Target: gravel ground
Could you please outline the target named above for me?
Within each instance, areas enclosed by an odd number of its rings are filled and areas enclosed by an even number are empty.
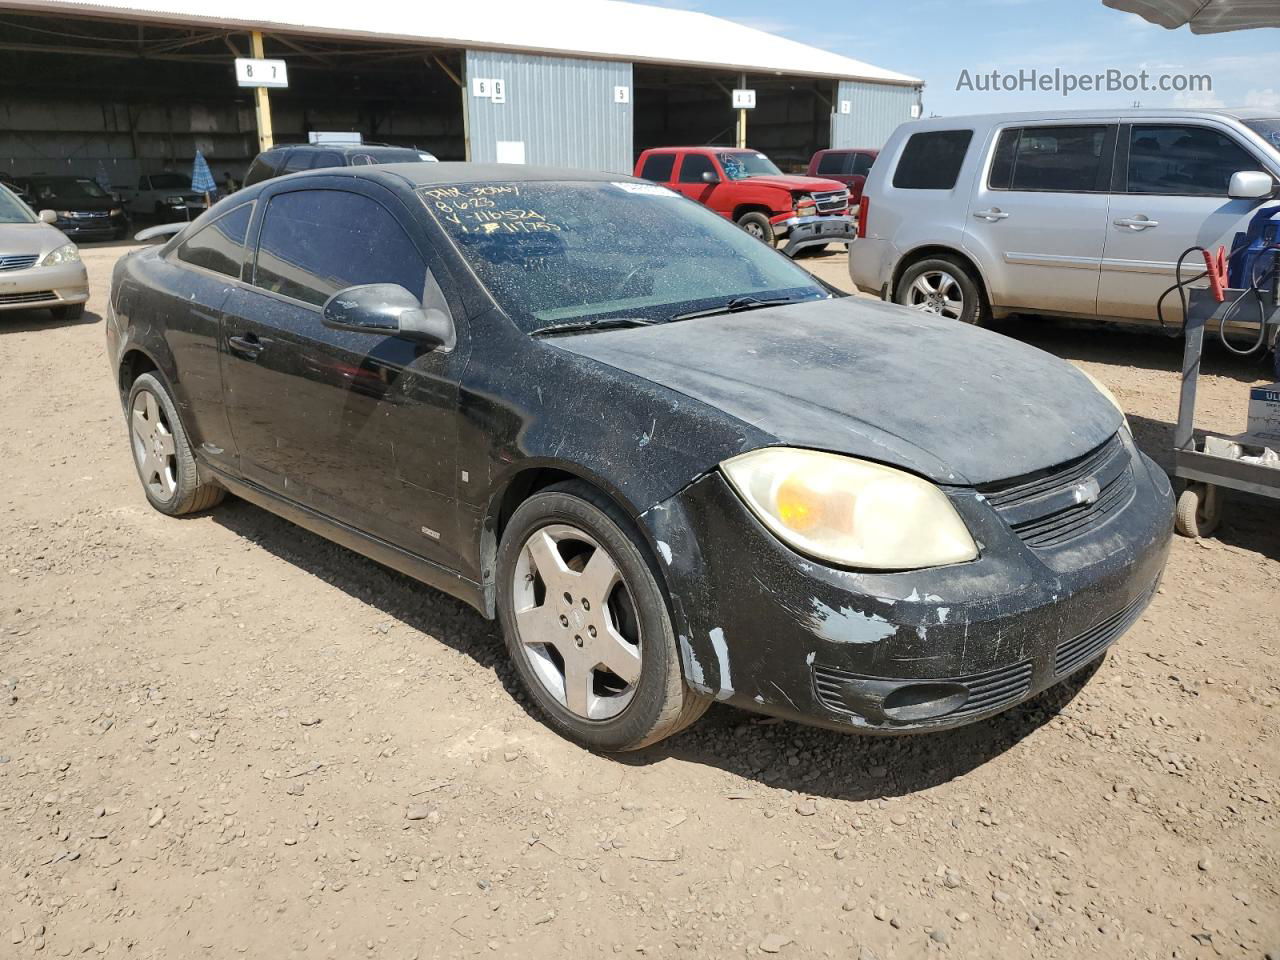
[[[495,629],[462,605],[234,499],[206,516],[172,521],[148,509],[129,459],[119,405],[104,359],[101,317],[61,325],[33,312],[0,318],[4,425],[0,437],[0,956],[182,957],[735,956],[1133,958],[1280,956],[1280,770],[1276,708],[1280,695],[1280,532],[1273,504],[1238,498],[1217,540],[1175,542],[1167,576],[1148,613],[1092,673],[1000,717],[953,733],[902,739],[857,738],[757,718],[719,705],[683,736],[621,760],[591,755],[553,736],[521,701]],[[1002,329],[1079,364],[1108,383],[1128,410],[1139,442],[1166,466],[1178,386],[1179,343],[1156,335],[1024,319]],[[1206,367],[1203,426],[1241,428],[1248,387],[1266,371],[1215,350]],[[111,264],[125,246],[86,249],[94,290],[91,310],[104,309]],[[846,285],[842,254],[804,261],[818,273]]]

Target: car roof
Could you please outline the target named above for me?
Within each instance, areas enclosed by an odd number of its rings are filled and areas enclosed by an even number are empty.
[[[626,174],[553,167],[543,167],[513,164],[492,164],[454,161],[450,162],[419,161],[309,170],[261,181],[231,195],[247,200],[264,190],[286,183],[297,183],[307,178],[317,177],[359,179],[381,182],[385,185],[407,185],[411,187],[465,185],[489,183],[536,182],[622,182],[646,184],[650,182]]]
[[[1163,118],[1225,118],[1239,120],[1268,119],[1280,117],[1280,110],[1252,108],[1139,108],[1122,109],[1050,110],[962,115],[930,118],[910,122],[914,125],[945,126],[966,125],[982,125],[1008,122],[1070,119]]]
[[[371,153],[383,150],[408,151],[422,152],[417,147],[380,143],[286,143],[274,145],[267,152],[288,149],[309,149],[338,152],[350,152]]]

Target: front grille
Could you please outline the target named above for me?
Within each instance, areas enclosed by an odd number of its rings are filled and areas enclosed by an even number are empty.
[[[1050,549],[1088,533],[1127,505],[1134,494],[1135,485],[1130,454],[1118,433],[1094,451],[1060,466],[997,484],[982,486],[979,490],[1022,540],[1034,549]]]
[[[1094,659],[1129,628],[1139,618],[1154,591],[1153,587],[1146,590],[1117,613],[1073,638],[1061,642],[1056,649],[1054,661],[1055,675],[1062,676],[1071,672]]]
[[[959,709],[938,719],[947,721],[999,710],[1024,698],[1031,689],[1032,677],[1032,665],[1029,660],[966,677],[919,681],[961,684],[969,691],[968,699]],[[814,684],[820,701],[831,710],[846,713],[856,713],[844,699],[844,684],[852,680],[873,679],[831,667],[815,664],[813,668]]]
[[[36,262],[38,258],[38,254],[31,254],[29,255],[0,255],[0,271],[16,270],[23,269],[33,266]]]
[[[67,214],[72,219],[83,220],[107,218],[109,214],[107,211],[72,211]]]
[[[846,212],[849,200],[849,194],[847,190],[839,191],[817,192],[812,195],[814,199],[817,211],[821,214],[841,214]]]
[[[0,304],[10,304],[33,303],[43,302],[57,299],[56,293],[52,291],[41,291],[37,292],[6,294],[0,294]]]

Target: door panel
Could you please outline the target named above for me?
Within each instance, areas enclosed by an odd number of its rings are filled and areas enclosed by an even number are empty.
[[[1231,248],[1237,232],[1245,229],[1258,201],[1229,199],[1226,192],[1232,174],[1241,170],[1264,170],[1264,166],[1224,130],[1200,123],[1132,124],[1121,146],[1122,171],[1118,191],[1110,196],[1098,308],[1100,314],[1131,319],[1155,320],[1157,298],[1175,282],[1177,259],[1195,244],[1213,250],[1221,244]],[[1173,294],[1164,300],[1164,320],[1175,325],[1181,322],[1181,305]],[[1184,270],[1184,277],[1200,272],[1203,264],[1199,254],[1191,255]]]
[[[1115,128],[1104,124],[1076,125],[1031,125],[998,131],[987,172],[983,175],[971,198],[965,228],[965,244],[980,262],[986,263],[993,304],[1005,307],[1087,314],[1095,312],[1107,210],[1106,186],[1111,173]]]
[[[223,361],[229,413],[245,477],[316,510],[451,568],[457,566],[456,476],[457,386],[467,353],[467,340],[460,326],[458,346],[450,352],[432,351],[406,338],[331,330],[322,324],[320,305],[331,293],[358,283],[397,282],[421,298],[427,277],[425,245],[413,240],[387,207],[372,198],[345,190],[291,190],[279,191],[269,197],[259,236],[254,288],[238,287],[224,308]]]
[[[703,172],[715,173],[723,182],[723,176],[712,159],[707,155],[696,153],[687,153],[682,155],[679,163],[676,182],[669,185],[688,198],[707,206],[712,206],[713,194],[718,188],[719,184],[709,184],[701,179]]]

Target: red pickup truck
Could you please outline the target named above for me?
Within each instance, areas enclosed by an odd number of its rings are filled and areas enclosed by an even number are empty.
[[[788,240],[783,252],[791,256],[801,249],[836,242],[851,242],[856,236],[855,220],[849,216],[849,190],[841,183],[832,180],[783,174],[765,155],[755,150],[720,147],[674,147],[648,149],[639,156],[634,175],[662,184],[706,206],[738,224],[750,234],[773,246],[781,237]]]

